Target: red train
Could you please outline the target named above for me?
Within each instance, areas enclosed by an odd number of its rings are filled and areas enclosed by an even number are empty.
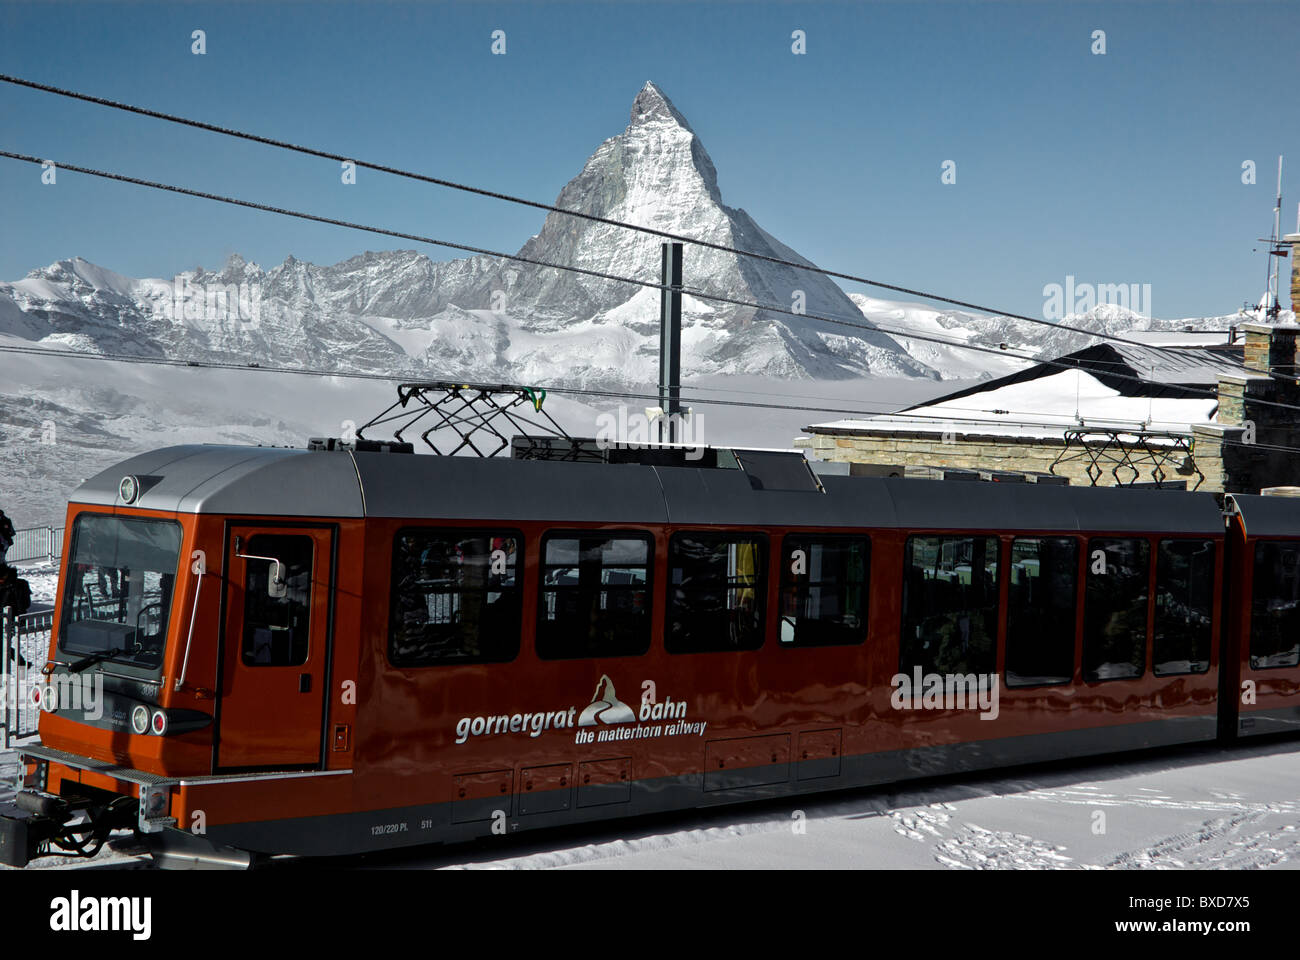
[[[39,746],[23,748],[23,790],[0,810],[0,862],[18,865],[43,852],[94,853],[113,829],[136,829],[162,862],[343,854],[1044,760],[1295,729],[1300,722],[1300,508],[1285,498],[1007,484],[816,476],[798,455],[711,449],[697,462],[658,449],[624,464],[421,456],[332,445],[317,450],[184,445],[137,456],[87,482],[70,502]]]

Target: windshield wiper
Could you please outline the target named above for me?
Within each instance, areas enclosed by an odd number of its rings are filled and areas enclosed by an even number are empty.
[[[91,655],[69,665],[68,670],[69,673],[78,673],[95,664],[122,654],[124,651],[120,648],[112,648],[112,649]]]

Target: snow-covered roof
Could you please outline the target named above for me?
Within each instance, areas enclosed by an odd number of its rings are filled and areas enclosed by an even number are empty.
[[[1013,382],[985,391],[958,395],[889,415],[833,421],[808,427],[811,433],[899,432],[972,434],[1030,438],[1061,437],[1063,430],[1092,427],[1102,430],[1138,430],[1188,435],[1193,425],[1213,423],[1218,404],[1215,398],[1125,396],[1086,370],[1065,370],[1030,380]]]
[[[1146,331],[1131,331],[1124,334],[1127,338],[1155,346],[1212,347],[1222,347],[1231,345],[1230,338],[1232,334],[1227,330],[1214,331],[1181,330],[1148,330]],[[1241,344],[1240,330],[1237,335],[1236,346]]]
[[[1193,426],[1213,423],[1218,409],[1217,386],[1220,376],[1247,374],[1240,346],[1211,349],[1110,342],[1087,347],[1052,362],[1039,363],[1026,369],[893,414],[823,423],[804,428],[810,433],[939,433],[1036,438],[1060,437],[1065,430],[1093,427],[1099,430],[1190,435]]]
[[[1112,342],[1072,354],[1068,359],[1079,362],[1082,366],[1105,370],[1103,352],[1110,351],[1118,355],[1119,362],[1128,368],[1123,373],[1129,376],[1136,376],[1160,385],[1201,385],[1215,387],[1221,374],[1240,374],[1245,371],[1238,351],[1232,352],[1192,348],[1170,349],[1168,345],[1141,346],[1119,342]]]

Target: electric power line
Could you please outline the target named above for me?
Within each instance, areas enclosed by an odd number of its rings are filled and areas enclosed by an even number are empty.
[[[411,381],[406,377],[350,371],[240,363],[229,361],[201,361],[162,357],[152,357],[0,344],[0,353],[45,356],[58,359],[94,360],[107,362],[257,373],[281,374],[398,383]],[[683,403],[756,409],[772,409],[796,412],[841,413],[861,416],[865,411],[853,409],[693,397],[683,397]],[[985,418],[967,418],[896,411],[912,420],[932,420],[940,424],[970,423],[1054,430],[1065,428],[1067,424],[1042,420],[1012,420],[990,421]],[[584,388],[546,387],[546,394],[589,398],[658,401],[658,393],[641,393]],[[1300,454],[1300,447],[1256,443],[1223,439],[1221,444]],[[877,411],[876,416],[889,417],[894,413]],[[1116,431],[1123,433],[1122,426],[1127,425],[1117,421]],[[1025,411],[1005,411],[1009,414],[1032,413]],[[1079,428],[1087,430],[1086,421]]]
[[[474,253],[585,275],[608,281],[661,290],[679,290],[683,295],[757,310],[783,314],[871,332],[882,332],[966,350],[1016,358],[1027,362],[1065,369],[1084,369],[1080,363],[1069,363],[1059,360],[1046,360],[1008,350],[967,343],[962,341],[894,329],[883,326],[806,313],[787,308],[758,303],[687,288],[677,288],[655,281],[644,280],[482,248],[440,239],[357,223],[158,182],[66,163],[55,163],[56,167],[97,177],[256,210]],[[36,165],[52,162],[29,155],[0,150],[0,156]],[[1219,394],[1180,386],[1179,390],[1188,396],[1200,395],[1217,400]],[[1258,404],[1300,411],[1300,406],[1273,401],[1253,400]],[[1143,377],[1107,374],[1111,379],[1147,385]]]
[[[685,235],[557,206],[394,167],[213,124],[0,73],[0,81],[72,99],[320,158],[352,163],[359,167],[433,185],[629,230],[805,271],[973,310],[992,315],[1068,331],[1099,339],[1156,349],[1170,350],[1175,348],[1156,346],[1128,338],[1025,315],[1003,312],[977,304],[778,257],[737,248]],[[469,250],[473,248],[452,246],[456,249]]]

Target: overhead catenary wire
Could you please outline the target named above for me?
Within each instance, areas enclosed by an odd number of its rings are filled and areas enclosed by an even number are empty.
[[[323,159],[352,163],[357,167],[549,212],[590,221],[779,265],[1011,319],[1068,331],[1099,339],[1160,350],[1175,349],[1036,317],[1001,311],[974,303],[758,252],[745,250],[703,239],[562,207],[378,163],[357,159],[355,155],[347,155],[294,143],[88,94],[1,73],[2,82],[114,109]]]
[[[885,326],[802,312],[787,308],[748,301],[688,288],[673,288],[660,282],[627,277],[565,264],[558,264],[519,254],[510,254],[451,241],[348,221],[130,176],[64,162],[55,162],[59,168],[101,178],[320,223],[470,252],[657,290],[679,289],[683,295],[748,308],[783,314],[873,332],[882,332],[966,350],[1016,358],[1030,363],[1051,366],[1066,370],[1077,369],[1082,365],[1058,360],[1046,360],[1013,351],[973,344],[957,340],[893,329]],[[52,162],[30,155],[0,150],[0,156],[36,165]],[[1299,411],[1299,405],[1256,399],[1253,403]],[[1186,387],[1178,387],[1186,395],[1200,395],[1217,400],[1217,393]],[[1115,373],[1106,375],[1115,380],[1147,384],[1142,378]]]
[[[253,373],[269,373],[394,383],[420,382],[416,374],[398,375],[320,368],[297,367],[214,360],[204,360],[67,350],[61,348],[0,344],[0,353],[49,357],[55,359],[92,360],[121,363]],[[888,413],[898,408],[884,406],[874,411],[859,409],[694,397],[686,397],[683,401],[704,405],[735,406],[748,408],[874,416]],[[540,387],[548,394],[577,397],[657,401],[659,394],[575,387],[546,387]],[[915,419],[933,419],[947,422],[955,418],[917,415]],[[1053,426],[1052,424],[1023,422],[1015,424],[1025,426]],[[472,379],[451,377],[445,381],[471,383]],[[988,423],[986,419],[968,418],[971,423]]]
[[[1006,317],[1078,333],[1092,338],[1181,354],[1176,348],[1153,344],[1038,318],[998,311],[992,308],[857,276],[711,242],[697,238],[560,207],[422,174],[255,134],[8,75],[0,73],[0,81],[174,123],[318,157],[353,163],[364,168],[500,200],[662,237],[821,274]],[[924,335],[906,328],[899,330],[878,324],[874,327],[883,333],[951,346],[970,351],[1008,354],[1004,348],[995,349]],[[756,307],[801,317],[799,312],[770,306]],[[1044,362],[1035,357],[1012,353],[1016,357],[1031,362]],[[1265,375],[1280,380],[1290,379],[1284,375],[1269,370]],[[823,321],[835,323],[843,321],[822,317]],[[473,250],[464,245],[452,249]]]
[[[0,344],[0,353],[43,356],[59,359],[84,360],[263,374],[278,374],[394,383],[413,382],[411,377],[350,371],[240,363],[232,361],[204,361],[175,358],[65,350],[57,348]],[[839,413],[862,415],[870,412],[854,409],[694,397],[683,397],[683,403],[756,409],[771,409],[795,412]],[[658,401],[658,394],[570,387],[544,387],[548,394],[585,398]],[[932,420],[939,424],[971,423],[989,425],[987,418],[968,418],[894,411],[914,420]],[[1051,430],[1063,429],[1064,423],[1041,420],[1002,420],[996,425]],[[1229,440],[1224,438],[1221,444],[1300,454],[1300,447]],[[889,411],[876,411],[875,416],[891,416]],[[1124,424],[1117,423],[1116,432],[1125,433]],[[1079,429],[1088,430],[1085,423]]]
[[[292,367],[227,360],[207,360],[67,350],[62,348],[0,344],[0,353],[50,357],[56,359],[90,360],[253,373],[272,373],[396,383],[415,382],[415,374],[396,375],[324,368]],[[966,423],[1059,429],[1066,424],[1045,420],[1007,420],[991,421],[986,417],[956,417],[945,414],[926,414],[900,408],[894,405],[862,401],[863,405],[876,409],[717,399],[706,397],[687,397],[686,401],[697,404],[785,410],[795,412],[836,413],[871,418],[896,416],[909,420],[932,420],[938,423]],[[571,387],[548,387],[539,387],[549,394],[580,397],[639,400],[659,400],[658,394]],[[1037,411],[963,406],[953,406],[948,409],[966,412],[1033,417]],[[718,391],[722,389],[687,383],[686,390]],[[454,383],[470,382],[473,378],[451,377],[443,380]],[[770,392],[726,390],[760,396],[770,396]],[[1117,423],[1130,424],[1127,420],[1099,417],[1094,422],[1110,419]],[[829,399],[795,395],[793,399]]]

